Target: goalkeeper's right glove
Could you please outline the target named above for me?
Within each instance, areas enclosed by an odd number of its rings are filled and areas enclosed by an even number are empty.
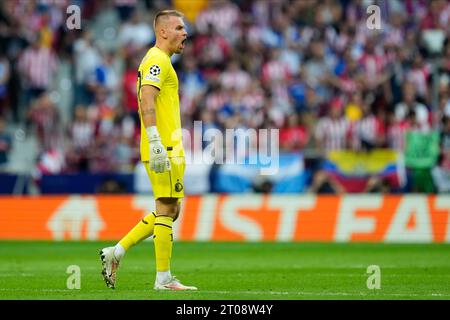
[[[156,126],[152,126],[146,129],[149,140],[150,154],[150,170],[154,171],[157,173],[163,173],[166,169],[170,171],[170,163],[167,152],[161,141],[158,131]]]

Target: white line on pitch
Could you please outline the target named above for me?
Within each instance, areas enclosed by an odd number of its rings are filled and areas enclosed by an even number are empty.
[[[421,294],[405,293],[383,293],[379,291],[375,293],[354,292],[355,293],[347,292],[298,292],[276,291],[232,291],[210,290],[204,290],[206,291],[199,290],[198,293],[220,294],[224,294],[228,295],[233,294],[268,295],[288,295],[311,296],[357,296],[374,297],[381,296],[424,297],[428,296],[433,297],[450,297],[450,294],[434,293]],[[50,292],[65,292],[74,294],[78,292],[86,294],[89,293],[103,293],[112,292],[109,290],[80,290],[82,291],[65,289],[28,289],[6,288],[0,288],[0,291],[15,291]],[[126,292],[154,292],[150,289],[127,289]],[[186,293],[197,293],[190,291]]]

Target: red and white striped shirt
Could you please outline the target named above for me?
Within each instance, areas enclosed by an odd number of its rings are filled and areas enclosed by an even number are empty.
[[[385,130],[384,126],[380,120],[373,115],[370,115],[365,117],[354,123],[351,127],[351,132],[353,147],[358,149],[361,148],[361,141],[366,141],[372,144],[376,143],[377,139],[385,134]]]
[[[72,125],[70,129],[70,136],[73,145],[77,151],[88,148],[93,144],[95,136],[95,124],[91,122],[87,121],[75,121]]]
[[[410,71],[407,76],[408,80],[412,82],[414,85],[416,89],[418,94],[423,97],[427,97],[428,93],[428,84],[427,84],[430,74],[430,66],[426,65],[421,68],[415,68]]]
[[[368,79],[373,79],[377,76],[381,74],[385,65],[385,60],[387,59],[383,56],[376,54],[368,54],[366,53],[362,55],[362,56],[359,60],[359,62],[363,67],[365,73]]]
[[[346,148],[348,135],[349,131],[349,122],[343,117],[337,119],[333,119],[329,117],[324,117],[319,120],[316,127],[315,133],[316,139],[318,139],[326,152],[334,150],[341,150]]]
[[[286,81],[290,78],[290,74],[289,67],[283,61],[275,60],[271,60],[264,64],[262,68],[262,78],[264,82],[270,82],[277,81],[281,80]]]
[[[196,21],[196,28],[200,33],[204,33],[208,30],[208,25],[213,25],[220,34],[225,35],[233,29],[237,29],[239,25],[240,13],[238,7],[232,3],[227,3],[227,4],[216,6],[218,7],[211,7],[203,11],[197,16]]]
[[[26,83],[31,87],[37,88],[48,89],[50,86],[57,67],[57,58],[50,48],[41,47],[39,48],[30,48],[25,50],[19,61],[19,67],[22,74],[25,78]]]
[[[407,121],[400,121],[394,123],[390,125],[388,129],[387,134],[388,147],[398,151],[402,153],[405,147],[405,137],[406,133],[409,129],[409,125]]]
[[[220,77],[220,81],[223,87],[227,89],[245,90],[247,88],[251,81],[251,79],[248,73],[242,70],[238,70],[234,71],[225,71]]]

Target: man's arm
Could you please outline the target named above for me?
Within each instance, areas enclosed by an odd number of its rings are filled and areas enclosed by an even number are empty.
[[[156,126],[156,98],[159,93],[159,89],[151,85],[145,85],[141,87],[141,99],[140,104],[142,120],[145,127],[147,129],[153,126]],[[150,141],[150,135],[149,138]]]
[[[164,146],[161,142],[160,136],[156,126],[156,105],[155,100],[160,91],[156,87],[149,85],[145,85],[141,87],[140,109],[142,120],[148,136],[150,152],[150,169],[158,173],[162,173],[166,169],[170,170],[170,164],[168,160],[167,152]]]

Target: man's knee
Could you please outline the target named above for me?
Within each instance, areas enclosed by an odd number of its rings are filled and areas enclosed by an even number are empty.
[[[181,206],[179,202],[178,201],[177,206],[176,216],[175,216],[173,221],[176,221],[178,218],[180,214],[181,208]]]
[[[171,217],[175,220],[177,219],[179,214],[179,210],[178,199],[174,198],[158,198],[156,201],[156,206],[157,216],[163,215]]]

